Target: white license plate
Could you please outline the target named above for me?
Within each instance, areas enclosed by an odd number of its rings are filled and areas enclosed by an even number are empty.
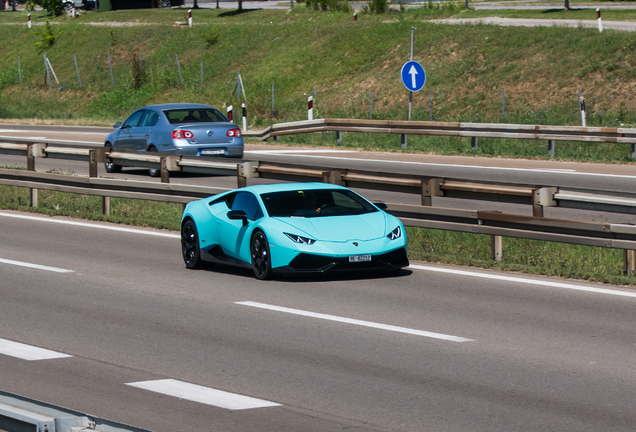
[[[349,256],[349,262],[364,262],[371,261],[371,255],[351,255],[353,256]]]
[[[199,152],[202,156],[215,155],[225,154],[225,150],[223,149],[203,149]]]

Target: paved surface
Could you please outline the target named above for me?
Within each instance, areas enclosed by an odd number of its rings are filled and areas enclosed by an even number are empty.
[[[178,237],[159,237],[166,232],[143,230],[127,232],[98,229],[109,224],[63,225],[35,219],[17,219],[0,212],[0,259],[23,262],[22,266],[0,261],[0,338],[72,356],[31,361],[0,353],[1,389],[158,432],[191,431],[489,431],[632,431],[636,430],[634,349],[636,345],[635,292],[618,288],[540,278],[523,279],[482,271],[460,273],[450,267],[416,266],[391,277],[287,279],[259,282],[248,271],[219,267],[206,271],[187,271],[181,261]],[[168,379],[199,386],[197,394],[213,389],[281,404],[255,409],[233,410],[191,400],[196,395],[191,391],[175,397],[128,385]],[[339,317],[346,321],[335,321],[244,305],[246,301]],[[466,342],[398,332],[382,324],[471,340]],[[30,263],[73,271],[62,273],[24,266]],[[382,325],[375,328],[351,324],[353,319]]]
[[[565,27],[576,28],[580,27],[591,28],[598,28],[598,23],[596,19],[592,20],[577,20],[555,19],[529,19],[507,18],[490,17],[486,18],[447,19],[437,20],[432,20],[431,22],[456,25],[461,24],[479,25],[478,24],[506,26],[540,27]],[[636,31],[636,22],[631,22],[609,21],[603,20],[603,28],[622,31]]]

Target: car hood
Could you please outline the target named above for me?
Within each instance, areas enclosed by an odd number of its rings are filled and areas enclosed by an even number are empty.
[[[360,240],[362,241],[375,239],[383,237],[386,232],[386,216],[384,212],[380,211],[361,215],[349,216],[300,217],[282,217],[274,218],[289,226],[289,234],[304,235],[317,240],[339,242],[344,242],[352,240]]]

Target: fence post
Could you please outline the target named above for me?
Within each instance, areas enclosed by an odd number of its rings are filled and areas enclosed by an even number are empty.
[[[429,99],[429,107],[430,121],[433,121],[432,108],[432,103],[431,94],[430,91],[428,95]]]
[[[372,120],[373,116],[373,92],[371,89],[370,94],[370,120]]]
[[[624,275],[629,275],[634,276],[636,271],[636,255],[634,250],[623,250],[624,271]]]
[[[338,146],[342,146],[343,144],[342,132],[340,131],[336,131],[336,145]]]
[[[80,89],[82,89],[82,85],[79,71],[78,66],[76,59],[75,53],[73,56],[78,79],[78,81]]]
[[[502,118],[505,118],[505,94],[503,88],[501,93],[502,97]]]
[[[497,235],[491,235],[491,255],[493,260],[497,261],[501,261],[503,252],[503,244],[502,237]]]
[[[401,134],[400,136],[400,140],[401,148],[407,149],[407,135],[405,134]]]
[[[476,137],[471,137],[471,150],[473,151],[477,151],[478,149],[478,138]]]
[[[275,91],[274,84],[272,84],[271,87],[272,100],[272,104],[271,113],[273,119],[275,115],[275,96],[274,89]]]
[[[111,76],[111,82],[113,87],[115,85],[114,81],[114,77],[112,69],[112,65],[110,55],[108,51],[107,53],[108,61],[110,74]]]
[[[203,92],[203,61],[201,61],[200,66],[200,90],[202,94]]]
[[[231,105],[226,108],[228,118],[232,123],[233,119],[233,106]]]
[[[176,59],[176,63],[178,68],[179,75],[181,84],[183,85],[183,80],[182,75],[178,58],[178,54],[175,54]]]
[[[98,175],[97,155],[96,157],[97,150],[96,149],[91,149],[93,150],[89,150],[89,177],[97,177]]]

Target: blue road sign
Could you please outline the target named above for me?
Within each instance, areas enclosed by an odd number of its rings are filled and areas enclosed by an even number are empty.
[[[402,66],[401,75],[402,81],[404,85],[407,89],[411,91],[416,92],[422,89],[425,83],[426,79],[425,72],[423,68],[418,62],[414,61],[409,61]]]

